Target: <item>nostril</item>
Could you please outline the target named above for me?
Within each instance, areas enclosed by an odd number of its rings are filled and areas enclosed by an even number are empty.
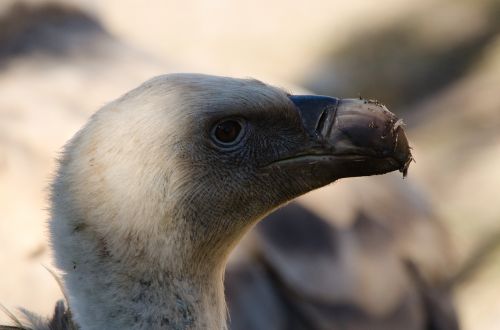
[[[328,107],[325,107],[325,109],[321,114],[317,124],[317,126],[315,130],[318,135],[320,135],[323,130],[325,123],[328,111]]]
[[[326,96],[302,95],[293,95],[289,99],[292,101],[299,113],[304,127],[310,136],[314,138],[325,135],[325,129],[328,130],[332,116],[334,119],[335,110],[339,102],[339,99]]]

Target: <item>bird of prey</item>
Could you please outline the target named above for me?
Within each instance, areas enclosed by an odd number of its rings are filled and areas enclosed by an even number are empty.
[[[394,174],[350,180],[316,191],[295,201],[273,213],[259,223],[237,248],[226,270],[225,287],[230,319],[230,330],[259,330],[327,329],[372,330],[404,329],[413,330],[457,330],[459,326],[452,299],[453,288],[450,284],[456,270],[448,233],[440,223],[426,197],[410,180],[402,180]]]
[[[52,185],[50,231],[57,265],[63,272],[64,287],[68,294],[72,322],[81,329],[226,329],[226,306],[224,298],[223,275],[228,255],[244,234],[264,216],[293,198],[342,178],[380,174],[396,170],[406,173],[412,156],[400,121],[379,102],[308,95],[294,95],[256,80],[220,77],[197,74],[171,74],[154,78],[100,109],[65,147]],[[35,318],[31,316],[32,328],[43,328]],[[64,308],[58,308],[56,315],[68,315]]]

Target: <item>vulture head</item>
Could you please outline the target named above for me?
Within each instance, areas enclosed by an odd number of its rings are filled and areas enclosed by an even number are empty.
[[[172,74],[154,78],[100,109],[66,146],[52,188],[52,217],[50,226],[57,264],[62,270],[75,320],[81,328],[198,328],[209,329],[224,328],[225,318],[222,278],[227,255],[245,232],[267,213],[295,197],[344,177],[380,174],[395,170],[405,172],[412,157],[400,121],[380,104],[369,101],[318,96],[297,96],[255,80],[237,79],[194,74]]]

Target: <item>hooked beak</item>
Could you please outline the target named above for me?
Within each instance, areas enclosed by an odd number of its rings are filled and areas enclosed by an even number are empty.
[[[356,99],[341,99],[324,96],[300,95],[292,95],[290,98],[300,115],[305,130],[308,136],[306,145],[272,164],[274,166],[287,167],[300,165],[303,169],[307,168],[317,172],[316,175],[332,181],[344,177],[350,177],[383,174],[391,171],[398,170],[406,176],[409,165],[413,158],[403,128],[403,122],[399,119],[384,106],[376,101]]]

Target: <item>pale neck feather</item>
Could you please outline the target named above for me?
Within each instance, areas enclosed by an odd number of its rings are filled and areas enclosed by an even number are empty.
[[[83,330],[90,329],[226,329],[226,309],[223,284],[224,257],[200,260],[186,260],[190,244],[175,237],[175,230],[169,239],[157,233],[155,237],[150,234],[140,233],[133,238],[116,235],[111,240],[96,234],[91,227],[83,226],[77,230],[71,228],[67,221],[52,221],[53,229],[58,231],[57,236],[66,238],[53,242],[56,248],[59,267],[66,271],[64,278],[75,320]]]

